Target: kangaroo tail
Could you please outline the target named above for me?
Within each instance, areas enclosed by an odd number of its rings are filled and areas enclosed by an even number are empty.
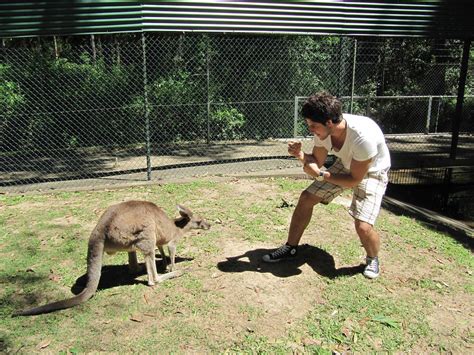
[[[45,305],[30,309],[14,313],[13,316],[25,316],[42,314],[73,307],[86,301],[92,297],[96,291],[98,286],[101,274],[102,260],[104,245],[103,235],[101,235],[95,228],[88,243],[87,266],[87,274],[88,280],[86,286],[82,292],[71,298],[51,303]]]

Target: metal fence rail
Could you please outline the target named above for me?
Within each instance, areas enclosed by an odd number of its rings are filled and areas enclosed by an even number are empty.
[[[295,166],[295,162],[287,157],[285,140],[305,134],[304,122],[295,115],[302,100],[295,99],[324,89],[343,98],[346,110],[371,116],[378,121],[387,134],[450,133],[460,66],[461,42],[453,40],[395,39],[357,39],[341,37],[294,36],[243,36],[188,34],[184,35],[124,34],[109,36],[88,36],[3,40],[0,52],[0,192],[14,192],[67,187],[96,186],[118,182],[136,182],[205,174],[224,174]],[[467,96],[461,129],[467,136],[474,131],[472,115],[474,100]],[[427,146],[414,135],[398,143],[413,152],[423,153]],[[474,91],[473,77],[468,77],[467,95]]]

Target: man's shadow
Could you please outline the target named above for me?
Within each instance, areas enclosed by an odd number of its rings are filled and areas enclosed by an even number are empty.
[[[135,273],[131,273],[127,264],[119,265],[103,265],[101,271],[101,276],[97,290],[108,289],[121,286],[141,284],[147,285],[147,280],[137,280],[137,278],[146,274],[146,269],[144,263],[139,263],[139,271]],[[71,292],[76,295],[80,293],[85,288],[87,281],[87,274],[84,274],[77,279],[71,288]],[[156,265],[158,274],[165,273],[165,268],[160,256],[157,255]],[[175,260],[176,265],[180,262],[193,260],[193,258],[186,258],[176,257]],[[169,257],[167,258],[168,266],[170,263]]]
[[[227,257],[226,261],[219,262],[217,265],[218,269],[224,272],[239,272],[250,271],[266,273],[267,272],[279,277],[286,277],[298,275],[302,272],[300,268],[302,265],[307,264],[317,273],[322,276],[332,279],[344,276],[352,276],[361,273],[364,268],[363,264],[350,267],[345,267],[336,269],[334,259],[329,253],[317,247],[305,244],[298,247],[298,255],[286,262],[268,263],[262,261],[262,256],[272,251],[265,249],[257,249],[248,251],[244,254],[232,257]],[[240,260],[248,257],[248,260]]]

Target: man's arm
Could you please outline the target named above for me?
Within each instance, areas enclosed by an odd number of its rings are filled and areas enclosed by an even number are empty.
[[[305,166],[311,163],[316,163],[318,167],[322,167],[326,159],[328,152],[324,147],[313,147],[312,154],[305,153],[301,150],[301,146],[302,146],[301,142],[288,142],[288,153],[293,156],[297,158]]]
[[[320,167],[324,165],[328,152],[324,147],[314,146],[311,154],[304,153],[301,149],[301,142],[289,142],[288,146],[288,150],[289,154],[297,158],[303,165],[303,170],[309,175],[315,177],[319,176],[320,171]]]
[[[358,185],[362,180],[367,173],[372,159],[370,159],[363,161],[357,161],[352,159],[351,163],[350,172],[349,174],[332,174],[327,170],[324,174],[324,180],[340,186],[346,188],[351,188]]]
[[[327,158],[328,152],[324,147],[314,147],[312,154],[305,154],[303,164],[303,168],[304,172],[311,176],[317,178],[320,174],[321,168],[322,168]]]
[[[322,168],[326,160],[328,153],[328,152],[324,147],[320,147],[314,146],[311,155],[308,154],[305,158],[304,164],[315,163],[316,163],[319,169]]]

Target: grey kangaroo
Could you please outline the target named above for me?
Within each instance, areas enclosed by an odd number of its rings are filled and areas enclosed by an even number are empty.
[[[195,215],[188,209],[178,204],[179,217],[170,220],[162,209],[153,203],[145,201],[127,201],[109,207],[100,218],[89,239],[87,257],[87,284],[83,291],[74,297],[15,313],[13,316],[24,316],[41,314],[72,307],[81,304],[93,296],[97,289],[101,273],[103,252],[113,254],[119,251],[124,251],[128,252],[129,267],[132,272],[138,271],[138,265],[136,251],[140,251],[144,256],[145,264],[148,277],[148,286],[152,285],[179,275],[174,270],[175,263],[176,243],[185,232],[192,229],[202,229],[206,230],[210,228],[210,224],[200,217]],[[155,247],[159,249],[166,268],[167,263],[163,248],[166,244],[170,257],[170,272],[158,276],[155,261]]]

